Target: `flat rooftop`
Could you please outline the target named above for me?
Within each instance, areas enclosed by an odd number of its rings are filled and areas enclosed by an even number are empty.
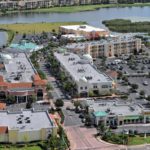
[[[3,60],[4,64],[5,70],[0,70],[0,75],[2,75],[4,79],[4,81],[12,83],[28,82],[32,82],[32,77],[35,73],[34,69],[32,65],[27,57],[25,53],[16,53],[12,54],[14,53],[5,54],[1,53],[3,54],[0,54],[1,60]]]
[[[29,110],[25,110],[23,111],[17,112],[13,112],[1,111],[0,114],[0,126],[8,126],[8,129],[11,130],[17,129],[21,132],[22,131],[39,130],[42,128],[48,128],[53,127],[53,123],[51,119],[49,117],[48,113],[45,111],[37,111]]]
[[[127,42],[131,42],[136,40],[136,38],[129,36],[122,36],[115,39],[111,38],[109,38],[106,40],[103,39],[98,41],[92,41],[86,42],[72,43],[67,45],[66,48],[69,49],[75,49],[73,48],[79,49],[83,49],[87,46],[85,45],[92,45],[90,46],[95,45],[100,45],[111,44],[115,44],[125,42],[126,43]]]
[[[61,64],[69,73],[74,79],[75,81],[79,82],[80,78],[82,81],[83,77],[86,81],[87,78],[87,82],[90,83],[104,83],[108,82],[111,83],[112,81],[112,79],[108,76],[105,74],[101,72],[100,72],[94,68],[91,64],[87,63],[84,63],[84,59],[81,58],[77,55],[76,54],[67,52],[68,53],[61,53],[55,52],[54,54],[57,59]]]
[[[140,105],[131,103],[130,102],[126,102],[115,100],[104,100],[106,101],[102,100],[98,101],[90,100],[86,100],[86,102],[85,102],[89,107],[89,109],[93,109],[94,112],[105,112],[107,114],[122,116],[139,115],[141,114],[143,109]]]
[[[97,28],[92,26],[86,25],[69,25],[65,26],[61,26],[59,27],[64,28],[70,30],[75,30],[78,31],[76,30],[81,31],[89,32],[100,31],[107,31],[105,29]]]

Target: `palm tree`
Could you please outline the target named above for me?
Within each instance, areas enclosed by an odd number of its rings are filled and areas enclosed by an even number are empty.
[[[97,129],[99,134],[103,136],[105,133],[107,129],[105,125],[103,124],[105,123],[101,123],[98,127]]]

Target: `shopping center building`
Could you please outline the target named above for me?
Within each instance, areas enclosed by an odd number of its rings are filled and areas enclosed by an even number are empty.
[[[0,142],[5,143],[14,143],[12,144],[19,143],[30,142],[37,141],[46,140],[52,135],[56,135],[57,133],[57,124],[56,126],[54,119],[53,121],[47,111],[35,111],[34,109],[32,110],[24,110],[17,112],[1,111],[0,114]]]
[[[45,92],[46,94],[46,87],[47,81],[40,78],[37,72],[33,66],[30,60],[26,54],[24,53],[10,53],[8,54],[4,53],[0,53],[0,100],[4,100],[9,96],[14,96],[16,100],[17,104],[19,102],[27,102],[27,100],[31,99],[32,96],[35,96],[37,100],[42,100],[44,97]]]
[[[126,102],[126,101],[116,99],[114,100],[109,99],[111,100],[86,100],[81,103],[85,106],[83,107],[88,107],[88,111],[90,115],[93,120],[93,124],[98,125],[102,123],[105,125],[109,126],[110,125],[120,126],[128,124],[135,124],[146,123],[150,123],[150,109],[148,108],[149,104],[139,103]]]
[[[99,28],[87,25],[69,25],[65,26],[60,26],[59,30],[61,34],[73,34],[83,36],[87,39],[91,39],[91,40],[96,38],[103,37],[108,37],[109,35],[109,31],[108,31],[104,29]]]
[[[86,97],[90,95],[91,92],[95,94],[106,94],[111,93],[111,92],[113,88],[113,82],[111,78],[104,73],[97,70],[93,65],[93,60],[91,56],[87,54],[88,55],[79,56],[73,53],[65,52],[56,52],[55,51],[54,56],[59,63],[61,68],[65,73],[65,74],[70,81],[76,85],[77,93],[78,95],[82,97]]]

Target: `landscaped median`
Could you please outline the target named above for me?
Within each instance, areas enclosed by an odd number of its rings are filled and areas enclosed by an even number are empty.
[[[4,146],[0,146],[0,150],[43,150],[38,146],[27,146],[29,145],[21,146],[16,146],[6,145],[2,145]]]

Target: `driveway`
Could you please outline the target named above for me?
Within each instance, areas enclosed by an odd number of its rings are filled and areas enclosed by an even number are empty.
[[[95,128],[89,128],[76,126],[73,126],[69,127],[65,127],[65,129],[67,133],[68,137],[70,141],[71,146],[71,150],[125,150],[126,148],[126,146],[118,145],[111,144],[97,139],[94,136],[97,132]]]

